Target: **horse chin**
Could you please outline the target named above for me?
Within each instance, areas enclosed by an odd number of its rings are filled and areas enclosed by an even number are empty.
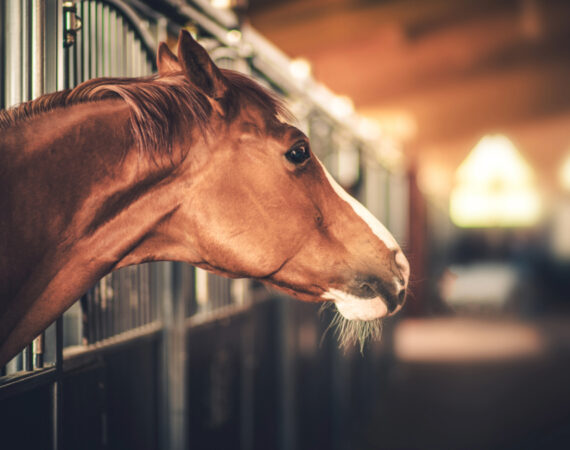
[[[353,321],[371,321],[385,317],[390,315],[385,301],[381,297],[369,298],[361,298],[336,289],[330,289],[321,297],[334,302],[338,311],[345,319]]]

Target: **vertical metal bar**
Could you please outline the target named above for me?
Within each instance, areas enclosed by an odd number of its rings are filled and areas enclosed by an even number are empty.
[[[96,6],[96,11],[97,37],[96,41],[97,55],[97,67],[96,76],[101,78],[104,74],[103,70],[104,48],[104,40],[106,37],[104,33],[103,26],[103,5],[97,1]]]
[[[136,281],[136,286],[137,298],[135,310],[135,316],[136,320],[135,327],[138,327],[142,325],[142,318],[141,314],[142,310],[142,289],[141,270],[141,266],[135,266],[136,271],[135,272],[136,276],[135,283]]]
[[[23,352],[23,370],[26,371],[32,371],[33,369],[33,346],[34,345],[31,344],[27,345]]]
[[[130,326],[130,290],[129,286],[130,282],[130,275],[128,271],[128,267],[121,270],[121,282],[120,286],[121,292],[122,310],[123,308],[122,317],[122,332],[127,331]]]
[[[99,322],[99,340],[103,340],[107,337],[106,334],[106,278],[104,277],[99,283],[100,287],[99,288],[98,308]]]
[[[22,67],[21,52],[22,26],[21,19],[22,13],[21,2],[18,0],[10,0],[5,5],[6,10],[4,27],[6,36],[5,63],[5,67],[10,69],[6,71],[4,107],[12,106],[22,101],[21,87]]]
[[[7,32],[5,22],[6,24],[5,15],[8,8],[6,4],[9,2],[4,1],[0,3],[0,109],[4,109],[5,101],[5,80],[7,71],[6,68],[6,57],[5,52]],[[2,376],[4,372],[4,367],[0,365],[0,376]]]
[[[110,61],[109,72],[105,75],[112,76],[117,74],[119,64],[118,60],[117,41],[117,33],[118,23],[115,11],[111,10],[109,14],[109,19],[110,41]]]
[[[55,366],[56,374],[55,382],[52,386],[52,410],[51,414],[52,422],[52,450],[59,450],[62,446],[63,437],[62,406],[62,385],[63,363],[63,318],[61,317],[56,320],[56,362]]]
[[[135,76],[134,75],[133,54],[134,34],[130,27],[127,27],[125,48],[126,50],[126,57],[127,65],[126,76],[129,77]]]
[[[240,344],[240,416],[240,450],[249,450],[253,449],[254,439],[254,397],[255,393],[254,384],[255,357],[254,346],[255,332],[252,311],[249,311],[245,324],[241,327]]]
[[[30,66],[29,73],[31,74],[30,87],[30,98],[36,98],[42,95],[45,90],[45,44],[46,40],[45,27],[45,4],[43,0],[31,0],[29,7],[30,16],[29,21],[30,26],[29,59]],[[34,347],[40,350],[40,355],[43,354],[41,336],[25,349],[25,370],[31,371],[34,367],[35,357]]]
[[[33,364],[36,369],[42,368],[44,364],[44,353],[45,337],[45,333],[43,333],[35,339],[33,343],[33,347],[34,360]]]
[[[69,75],[68,78],[66,88],[78,85],[83,79],[83,51],[85,27],[86,25],[84,21],[83,10],[83,2],[76,3],[76,10],[82,21],[82,28],[77,32],[73,51],[68,49],[65,53],[67,60],[67,73],[70,73],[73,66],[73,72],[74,74],[73,79]],[[73,54],[73,57],[69,55]],[[71,62],[72,66],[69,66]]]
[[[90,32],[90,10],[88,1],[82,2],[83,26],[82,34],[83,38],[82,58],[83,68],[81,82],[85,81],[91,77],[90,72],[90,41],[91,37]]]
[[[112,274],[108,274],[105,278],[105,289],[103,301],[104,309],[103,308],[104,330],[104,338],[109,338],[112,334],[112,328],[111,330],[112,322],[111,308],[112,304]]]
[[[150,265],[145,263],[144,268],[144,272],[145,276],[144,283],[144,304],[143,319],[145,324],[150,323],[150,283]]]
[[[102,285],[101,279],[97,284],[94,291],[95,315],[95,342],[100,342],[103,338],[102,309]]]
[[[115,63],[113,69],[114,75],[118,76],[122,76],[122,56],[121,52],[123,47],[122,44],[122,39],[123,33],[121,19],[116,13],[117,12],[113,11],[115,18],[115,46],[114,44],[115,51]]]
[[[125,34],[126,32],[124,26],[123,19],[118,14],[117,19],[117,47],[118,51],[117,53],[118,61],[117,70],[118,76],[125,76],[126,62],[124,57],[125,39]]]
[[[140,76],[145,76],[143,65],[143,60],[144,56],[143,51],[141,44],[141,42],[137,39],[135,39],[136,46],[135,47],[134,51],[136,70],[135,76],[141,77]]]
[[[103,19],[102,17],[103,25],[102,31],[103,45],[103,51],[104,55],[103,62],[102,76],[109,76],[110,72],[111,54],[112,48],[110,43],[111,39],[110,33],[111,33],[110,25],[109,8],[106,4],[103,10]]]
[[[30,31],[31,25],[29,4],[28,0],[21,0],[21,17],[18,19],[22,22],[21,37],[21,62],[22,66],[21,79],[21,101],[26,101],[30,100],[30,71],[31,73],[30,64]]]
[[[32,21],[31,46],[31,64],[32,70],[31,97],[36,98],[44,94],[45,88],[45,44],[46,40],[45,27],[45,5],[44,0],[32,0],[32,12],[31,17]]]
[[[64,36],[63,38],[64,21],[61,12],[63,9],[63,0],[56,0],[57,7],[55,16],[57,33],[55,49],[56,53],[56,85],[55,90],[61,90],[65,88],[65,76],[64,71],[67,69],[65,65]]]
[[[105,283],[104,279],[99,281],[99,294],[97,298],[97,304],[98,326],[98,341],[105,339],[105,297],[104,299],[105,293]]]
[[[93,320],[92,305],[92,292],[88,291],[84,296],[84,301],[85,309],[84,314],[85,318],[84,323],[84,338],[87,344],[92,343],[92,334],[93,328],[92,324]]]
[[[89,7],[90,20],[89,21],[90,32],[89,37],[89,52],[88,56],[90,60],[90,68],[89,79],[97,77],[97,21],[96,10],[97,6],[96,2],[90,2]]]
[[[277,328],[279,354],[278,365],[279,401],[278,432],[279,436],[280,450],[291,450],[297,447],[296,442],[297,429],[294,417],[295,406],[295,366],[294,351],[292,327],[293,323],[292,316],[293,318],[291,303],[285,298],[278,298],[278,306],[279,310]]]
[[[119,274],[116,271],[113,275],[113,334],[116,335],[120,333],[120,311],[121,313],[120,304],[121,306],[120,299]]]
[[[129,274],[129,329],[132,329],[136,327],[136,312],[138,292],[137,287],[136,266],[128,268]]]
[[[184,307],[185,303],[180,288],[182,264],[178,263],[169,263],[160,265],[164,270],[163,276],[165,281],[161,295],[162,316],[164,325],[162,349],[161,384],[160,421],[160,448],[175,450],[182,450],[187,448],[186,441],[186,422],[187,418],[186,397],[186,337],[184,323],[185,312]]]
[[[141,281],[142,291],[141,295],[142,299],[141,323],[146,324],[150,322],[148,311],[149,301],[149,286],[150,282],[149,275],[149,265],[145,264],[141,266],[141,275],[142,273]]]

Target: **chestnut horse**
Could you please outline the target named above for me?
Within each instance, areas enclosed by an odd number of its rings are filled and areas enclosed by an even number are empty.
[[[367,210],[340,187],[311,152],[307,136],[284,121],[288,114],[279,100],[244,75],[217,68],[202,47],[186,32],[180,34],[177,58],[163,42],[158,49],[158,75],[146,78],[101,78],[88,81],[75,88],[47,95],[0,113],[0,357],[1,366],[41,332],[102,276],[118,268],[156,260],[183,261],[227,277],[251,277],[307,301],[331,301],[357,333],[371,333],[379,318],[395,313],[403,303],[409,275],[409,264],[391,234]]]

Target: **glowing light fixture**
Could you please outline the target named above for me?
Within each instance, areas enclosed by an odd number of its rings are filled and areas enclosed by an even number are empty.
[[[337,119],[341,120],[346,118],[350,116],[354,111],[354,106],[352,101],[349,97],[345,96],[336,96],[331,99],[330,104],[330,111]]]
[[[227,32],[226,37],[229,43],[229,44],[234,45],[238,44],[241,40],[242,36],[242,33],[238,30],[234,29]]]
[[[376,140],[380,138],[382,134],[382,131],[379,123],[371,119],[365,117],[361,117],[357,124],[357,131],[362,138],[368,140]]]
[[[483,137],[456,171],[456,184],[450,196],[450,216],[455,224],[462,227],[513,227],[534,225],[540,218],[541,206],[540,197],[534,186],[534,171],[522,157],[509,139],[501,135]]]
[[[291,61],[289,68],[292,76],[299,80],[304,80],[308,79],[311,74],[311,67],[310,62],[303,58],[296,58]]]
[[[563,162],[559,172],[559,178],[562,188],[567,191],[570,191],[570,151]]]
[[[220,9],[229,9],[232,5],[232,0],[212,0],[211,3],[213,7]]]

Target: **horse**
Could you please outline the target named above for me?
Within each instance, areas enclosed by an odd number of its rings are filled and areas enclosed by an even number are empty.
[[[182,261],[226,277],[246,277],[261,281],[300,300],[334,303],[351,337],[373,334],[382,318],[396,313],[404,303],[409,276],[409,263],[392,235],[374,216],[337,184],[311,150],[307,136],[294,126],[283,101],[245,75],[216,67],[206,51],[184,30],[179,36],[177,56],[162,42],[157,53],[158,74],[140,78],[98,78],[0,112],[0,356],[0,365],[6,363],[107,273],[126,266],[159,260]]]

